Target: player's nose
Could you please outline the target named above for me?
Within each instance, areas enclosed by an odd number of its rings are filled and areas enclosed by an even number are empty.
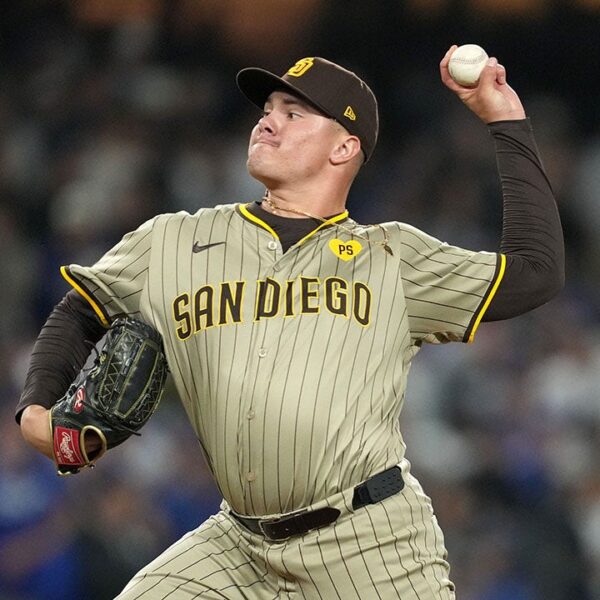
[[[271,134],[275,133],[277,128],[276,125],[276,119],[272,116],[272,112],[268,113],[263,113],[263,116],[259,119],[258,123],[259,131],[261,132],[265,131]]]

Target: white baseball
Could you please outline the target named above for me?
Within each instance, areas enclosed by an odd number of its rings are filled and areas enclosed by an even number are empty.
[[[486,64],[488,56],[485,50],[476,44],[466,44],[458,47],[453,53],[449,61],[448,67],[451,77],[460,85],[467,87],[474,87],[477,85],[481,72]]]

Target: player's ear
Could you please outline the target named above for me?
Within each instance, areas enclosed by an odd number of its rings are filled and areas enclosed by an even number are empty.
[[[357,155],[361,152],[361,146],[359,138],[356,136],[350,135],[346,135],[338,141],[332,150],[330,157],[330,161],[335,165],[344,164],[350,162]]]

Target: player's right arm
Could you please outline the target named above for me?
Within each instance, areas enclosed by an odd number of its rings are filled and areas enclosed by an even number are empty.
[[[55,307],[42,328],[34,346],[24,388],[16,412],[16,420],[20,424],[23,437],[34,448],[49,458],[53,458],[53,447],[49,410],[66,392],[76,375],[84,364],[90,351],[90,344],[94,344],[101,339],[106,330],[101,324],[86,301],[74,291],[70,291],[60,303]],[[91,452],[101,442],[95,435],[86,436],[86,451]]]
[[[23,437],[36,449],[46,456],[53,457],[53,447],[49,411],[65,394],[89,356],[92,347],[103,337],[112,320],[118,316],[139,314],[140,293],[145,284],[148,267],[154,218],[133,231],[127,234],[92,267],[71,266],[62,268],[62,273],[73,288],[54,309],[40,332],[33,349],[31,360],[23,391],[16,410],[16,420],[20,424]],[[88,437],[91,445],[98,441],[86,435],[86,450],[94,450],[93,445],[88,448]]]

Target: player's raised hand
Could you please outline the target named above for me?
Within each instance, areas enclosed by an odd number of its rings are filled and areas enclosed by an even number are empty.
[[[442,82],[450,89],[482,120],[486,123],[497,121],[521,119],[525,118],[525,112],[522,104],[517,94],[507,83],[505,68],[499,64],[495,57],[489,58],[481,73],[478,84],[474,87],[466,87],[459,84],[451,77],[448,66],[451,56],[458,46],[452,45],[440,62],[440,71]]]

